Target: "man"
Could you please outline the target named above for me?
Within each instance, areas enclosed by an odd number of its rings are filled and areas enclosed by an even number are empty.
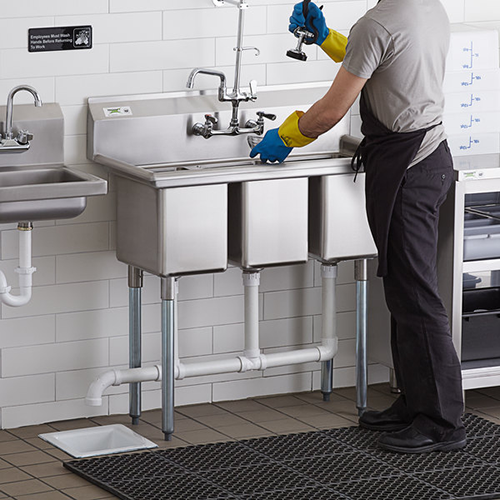
[[[335,61],[344,61],[329,91],[305,113],[295,111],[279,129],[270,130],[251,153],[252,157],[259,155],[263,161],[283,161],[293,148],[306,145],[335,125],[346,114],[361,91],[360,106],[364,139],[358,156],[366,171],[366,207],[371,230],[378,249],[379,261],[378,275],[383,277],[385,296],[392,320],[391,343],[395,372],[402,394],[390,408],[381,412],[367,411],[359,419],[360,426],[374,430],[388,431],[380,435],[379,445],[388,450],[410,453],[459,449],[466,445],[465,431],[461,418],[463,407],[460,364],[452,342],[447,315],[438,293],[436,264],[438,215],[452,181],[453,173],[452,160],[441,121],[444,101],[442,89],[446,56],[449,46],[449,20],[439,0],[380,0],[377,6],[367,12],[352,28],[346,46],[340,35],[327,28],[322,11],[311,2],[306,21],[302,12],[302,3],[296,4],[289,29],[304,25],[317,33],[316,41]]]

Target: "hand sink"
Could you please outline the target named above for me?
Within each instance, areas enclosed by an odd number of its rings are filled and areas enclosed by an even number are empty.
[[[0,169],[0,223],[47,220],[72,218],[82,213],[86,206],[88,196],[107,194],[107,182],[100,178],[84,172],[71,170],[63,166],[47,165],[49,166],[23,167],[4,167]]]

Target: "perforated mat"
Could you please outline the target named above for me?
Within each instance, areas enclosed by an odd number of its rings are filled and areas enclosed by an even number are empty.
[[[124,500],[214,500],[218,499],[263,500],[473,500],[500,499],[500,426],[468,413],[464,420],[467,429],[468,443],[465,449],[453,452],[410,455],[386,452],[376,447],[378,433],[354,427],[204,445],[72,461],[64,464],[66,468]]]

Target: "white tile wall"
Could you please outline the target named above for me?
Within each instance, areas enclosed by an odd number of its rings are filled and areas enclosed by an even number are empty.
[[[35,86],[45,102],[59,101],[65,117],[65,162],[70,166],[108,178],[106,170],[86,159],[86,99],[92,96],[145,93],[182,90],[193,66],[219,67],[232,82],[237,10],[230,6],[214,8],[211,0],[87,0],[83,2],[27,0],[12,4],[0,14],[0,104],[12,87],[24,83]],[[113,181],[108,195],[90,199],[86,211],[75,219],[37,223],[33,234],[34,274],[33,302],[19,310],[2,306],[0,324],[0,427],[7,428],[55,420],[128,411],[127,387],[111,387],[101,408],[85,407],[84,398],[89,383],[107,367],[127,367],[128,304],[127,269],[115,259],[115,195]],[[240,270],[232,267],[224,273],[181,278],[179,300],[179,354],[188,361],[234,355],[243,349],[243,290]],[[321,290],[320,265],[313,263],[264,270],[260,294],[261,340],[267,352],[321,341]],[[315,47],[306,47],[309,57],[307,64],[291,61],[283,54],[297,43],[287,31],[288,19],[295,0],[251,0],[245,27],[245,46],[257,46],[261,51],[259,58],[247,51],[243,58],[242,83],[257,79],[259,85],[332,80],[339,68]],[[286,367],[263,373],[224,375],[183,380],[176,385],[176,402],[180,405],[320,388],[318,366],[309,364],[301,367]],[[334,380],[335,386],[354,385],[355,292],[352,262],[339,265],[338,308],[338,334],[341,339]],[[27,52],[27,28],[91,23],[94,28],[94,48],[85,51],[32,54]],[[467,22],[479,29],[500,29],[500,5],[498,0],[442,0],[452,22]],[[143,296],[144,363],[158,363],[160,321],[159,278],[146,275]],[[376,0],[324,0],[324,13],[332,27],[346,34],[357,18],[376,4]],[[14,224],[0,225],[0,267],[14,286],[17,282],[17,232]],[[148,383],[144,385],[144,409],[160,407],[159,383]],[[378,365],[370,366],[370,381],[387,380],[387,369]],[[214,79],[200,75],[196,88],[213,88]],[[16,103],[31,103],[30,95],[16,95]],[[359,118],[354,110],[353,131],[359,126]]]

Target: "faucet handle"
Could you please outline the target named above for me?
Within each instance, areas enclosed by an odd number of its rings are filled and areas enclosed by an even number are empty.
[[[251,99],[254,100],[257,98],[257,81],[254,79],[249,82],[250,94]]]
[[[258,111],[257,114],[259,116],[259,120],[262,120],[262,122],[264,118],[268,119],[272,121],[276,120],[276,118],[277,118],[275,114],[271,114],[260,111]]]
[[[33,140],[33,134],[27,130],[19,130],[18,134],[16,139],[18,143],[24,145],[28,144],[29,141]]]
[[[218,123],[218,119],[215,117],[209,114],[205,114],[205,118],[206,122],[211,123],[213,125],[217,124]]]

